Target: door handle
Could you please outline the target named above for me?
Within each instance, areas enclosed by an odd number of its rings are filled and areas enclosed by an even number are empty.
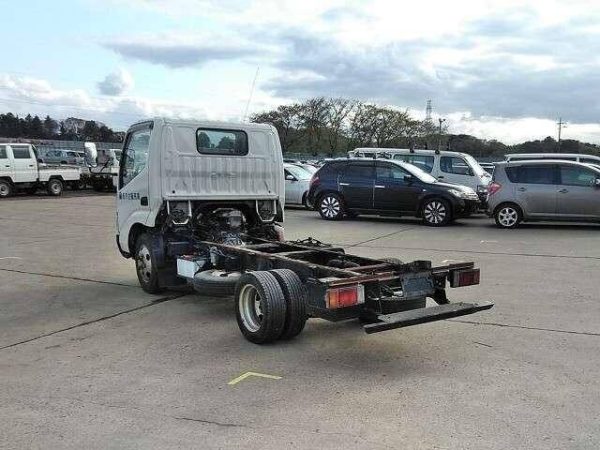
[[[8,165],[5,165],[6,168],[10,168],[12,166]]]
[[[564,188],[557,191],[560,193],[567,193],[569,192],[568,189]]]
[[[444,179],[444,176],[438,176],[438,179]]]
[[[517,191],[523,192],[527,191],[527,188],[523,187],[521,187],[517,189],[519,190]]]
[[[384,189],[387,187],[384,185],[375,185],[374,188],[379,189]]]
[[[342,186],[350,186],[350,184],[348,183],[344,183],[340,182],[339,185]]]
[[[30,166],[30,168],[35,166],[33,165],[28,165],[29,168]]]

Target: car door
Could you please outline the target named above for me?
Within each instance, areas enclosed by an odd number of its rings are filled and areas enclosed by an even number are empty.
[[[14,144],[9,146],[14,160],[14,178],[15,182],[33,182],[37,180],[37,161],[29,145]]]
[[[600,190],[596,185],[596,179],[600,177],[600,173],[589,169],[573,165],[559,164],[559,185],[557,185],[557,214],[562,217],[567,218],[582,218],[587,219],[596,218],[600,218]]]
[[[557,212],[557,199],[556,166],[553,164],[526,164],[526,165],[511,167],[506,169],[507,171],[515,171],[508,177],[516,180],[515,187],[515,197],[520,206],[523,208],[526,215],[534,217],[539,216],[555,216]]]
[[[357,209],[373,209],[374,169],[374,160],[368,160],[366,161],[350,161],[341,175],[338,182],[339,186],[339,190],[343,197],[347,207]]]
[[[413,212],[417,210],[419,195],[422,189],[420,181],[407,172],[401,167],[395,164],[378,161],[376,163],[376,181],[374,187],[374,207],[376,210]]]
[[[295,204],[301,203],[301,198],[302,194],[300,191],[301,184],[295,176],[288,170],[284,168],[285,186],[285,199],[286,203]]]
[[[0,177],[9,177],[14,180],[14,165],[11,158],[10,159],[8,152],[7,145],[0,145]]]

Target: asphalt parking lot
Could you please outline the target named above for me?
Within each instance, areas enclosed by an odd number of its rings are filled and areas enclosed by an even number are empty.
[[[458,319],[367,335],[356,321],[335,324],[313,319],[298,339],[261,347],[243,340],[236,323],[231,302],[175,292],[153,297],[140,290],[132,263],[120,257],[114,242],[114,200],[112,196],[68,193],[63,198],[17,197],[0,203],[0,448],[234,448],[255,449],[308,448],[596,449],[600,447],[600,280],[600,226],[526,224],[515,230],[497,230],[485,216],[468,219],[443,229],[426,228],[416,220],[366,218],[332,223],[321,220],[316,213],[298,209],[286,211],[286,235],[290,240],[309,236],[348,247],[348,251],[367,256],[430,259],[439,264],[451,260],[474,260],[482,269],[482,285],[449,291],[451,300],[490,300],[496,303],[492,310]],[[235,384],[227,384],[248,371],[281,378],[249,377]]]

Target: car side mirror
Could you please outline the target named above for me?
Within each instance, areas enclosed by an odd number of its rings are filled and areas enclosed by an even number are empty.
[[[408,183],[412,183],[413,181],[413,177],[410,175],[404,175],[404,181]]]
[[[288,181],[297,181],[297,179],[292,175],[286,175],[285,178]]]
[[[593,184],[594,187],[596,188],[600,188],[600,178],[596,178]]]

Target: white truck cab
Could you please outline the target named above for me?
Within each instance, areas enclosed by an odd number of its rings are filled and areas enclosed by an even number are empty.
[[[492,178],[470,154],[451,151],[418,149],[371,148],[358,148],[347,153],[351,157],[362,157],[396,159],[410,163],[430,174],[439,180],[448,183],[461,185],[469,187],[476,191],[481,201],[485,202],[487,195],[487,190]]]
[[[48,166],[44,164],[39,164],[35,148],[32,144],[24,143],[5,143],[0,145],[0,197],[8,197],[20,189],[32,194],[41,188],[45,188],[50,195],[57,196],[62,194],[65,183],[74,187],[80,187],[81,170],[77,168],[64,168]]]
[[[241,212],[247,232],[266,233],[273,237],[283,229],[275,223],[283,221],[285,194],[282,155],[278,137],[273,126],[261,124],[210,122],[157,118],[133,124],[128,131],[124,143],[119,175],[117,202],[118,245],[123,255],[129,258],[139,249],[139,237],[144,234],[165,239],[166,228],[192,227],[195,233],[213,233],[206,221],[217,220],[212,214],[216,209],[223,213],[221,220]],[[224,214],[226,208],[231,215]]]

